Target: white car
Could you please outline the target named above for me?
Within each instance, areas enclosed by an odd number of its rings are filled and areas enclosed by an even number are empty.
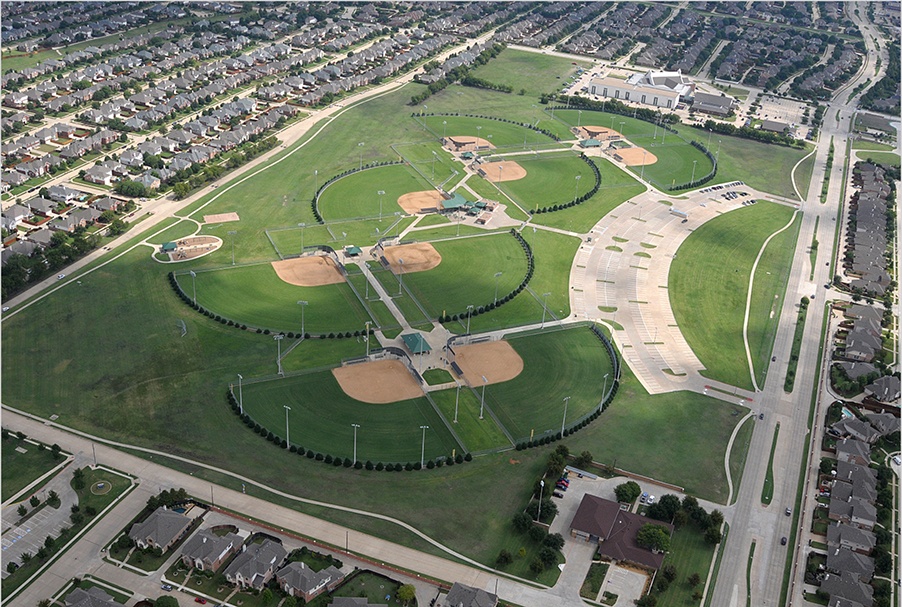
[[[66,275],[64,274],[60,274],[57,276],[57,280],[61,280],[64,279]]]

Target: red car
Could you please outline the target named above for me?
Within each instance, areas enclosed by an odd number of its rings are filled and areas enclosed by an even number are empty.
[[[194,600],[196,603],[205,604],[207,603],[207,600],[204,598],[200,597],[196,597]]]

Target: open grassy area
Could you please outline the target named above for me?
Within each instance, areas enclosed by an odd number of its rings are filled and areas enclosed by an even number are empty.
[[[559,57],[536,52],[523,51],[507,48],[502,53],[485,65],[478,67],[472,71],[473,75],[493,83],[511,86],[514,92],[512,96],[525,89],[526,94],[533,97],[559,89],[562,83],[577,71],[577,66],[568,58]],[[577,61],[576,63],[584,68],[592,65],[591,61]]]
[[[430,393],[432,397],[444,416],[453,426],[470,451],[479,451],[512,446],[490,415],[484,412],[483,419],[479,419],[480,407],[479,391],[475,392],[467,387],[462,387],[457,401],[457,388]],[[457,408],[457,424],[454,423],[455,414]]]
[[[657,605],[664,607],[672,607],[696,604],[692,597],[695,591],[703,587],[716,547],[704,542],[704,533],[691,525],[685,525],[675,531],[671,539],[671,549],[667,554],[664,560],[664,565],[673,565],[677,572],[677,578],[662,592],[657,591],[664,576],[657,576],[654,593],[658,596]],[[696,572],[703,583],[694,588],[687,582],[687,578]]]
[[[345,394],[329,370],[283,379],[243,385],[244,409],[255,421],[285,439],[286,412],[283,405],[292,407],[288,418],[291,443],[320,453],[349,458],[353,456],[353,422],[361,425],[357,433],[358,460],[377,462],[419,462],[422,438],[420,426],[427,425],[431,428],[426,432],[426,459],[441,455],[450,456],[453,449],[461,450],[425,398],[421,398],[389,404],[371,404],[358,401]],[[259,441],[266,441],[263,437],[256,436]],[[322,409],[328,406],[328,415]]]
[[[428,115],[424,117],[419,117],[413,122],[417,125],[425,125],[432,137],[456,136],[479,137],[486,140],[495,147],[504,149],[517,148],[521,150],[528,149],[536,145],[543,147],[565,147],[542,133],[519,125],[499,120],[461,116],[437,115]],[[469,112],[469,109],[462,109],[460,113]]]
[[[424,142],[395,145],[395,148],[411,166],[420,172],[423,177],[435,185],[444,184],[442,189],[449,190],[464,177],[464,171],[460,162],[455,159],[448,151],[444,149],[438,140]]]
[[[900,158],[899,154],[892,152],[868,151],[855,152],[858,160],[871,161],[880,164],[895,166],[900,166]]]
[[[794,212],[791,208],[771,203],[761,202],[754,205],[738,209],[717,217],[697,229],[681,245],[669,275],[669,292],[676,319],[692,349],[706,367],[705,376],[748,389],[752,387],[743,342],[743,321],[751,269],[762,245],[767,238],[786,224]],[[749,320],[748,335],[756,374],[766,371],[776,325],[780,319],[778,302],[782,302],[796,230],[790,229],[771,240],[757,268]]]
[[[400,196],[407,193],[434,189],[431,185],[419,176],[411,169],[403,165],[392,165],[367,169],[338,179],[322,191],[319,200],[319,212],[326,221],[330,220],[381,216],[385,217],[403,211],[397,201]],[[378,195],[379,190],[385,192],[383,196]]]
[[[892,151],[896,148],[889,144],[882,143],[868,140],[857,139],[852,141],[852,150]]]
[[[2,440],[2,459],[3,465],[0,469],[2,476],[2,491],[0,491],[0,498],[4,502],[61,462],[63,457],[55,458],[49,448],[42,450],[35,444],[18,439],[13,434]],[[16,450],[21,447],[27,451],[22,454]]]
[[[315,223],[298,226],[281,227],[269,230],[268,235],[276,249],[269,247],[270,259],[275,260],[279,258],[299,254],[302,245],[308,252],[312,246],[323,245],[333,248],[337,251],[351,245],[368,246],[375,244],[380,238],[390,236],[395,237],[415,221],[415,217],[400,215],[398,210],[392,213],[385,213],[382,219],[331,221],[323,225]],[[230,253],[231,237],[226,235],[224,231],[211,228],[205,229],[205,233],[214,234],[224,239],[223,251]],[[243,252],[236,244],[236,259],[240,260]]]
[[[497,162],[512,161],[517,162],[527,173],[523,179],[501,182],[501,189],[527,209],[565,203],[575,199],[579,192],[584,193],[594,186],[594,174],[589,165],[574,154],[538,154],[533,156],[510,156],[505,159],[493,158],[493,162]],[[490,178],[497,178],[497,175],[489,175]]]
[[[809,188],[814,165],[815,154],[813,154],[801,162],[795,170],[796,179],[796,183],[799,192],[803,198],[807,198],[807,195]]]

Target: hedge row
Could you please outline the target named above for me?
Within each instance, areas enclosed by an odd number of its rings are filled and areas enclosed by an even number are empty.
[[[689,143],[704,153],[713,164],[713,169],[706,175],[699,179],[681,184],[675,184],[668,188],[671,191],[689,189],[693,189],[705,184],[713,179],[717,173],[717,161],[713,154],[702,144],[698,141],[694,140]]]
[[[527,272],[519,285],[509,293],[501,297],[497,300],[484,305],[474,306],[473,311],[451,314],[445,314],[439,317],[439,322],[443,323],[462,320],[464,318],[475,316],[493,310],[510,301],[520,293],[527,286],[533,275],[534,269],[534,260],[531,248],[519,232],[512,228],[509,233],[519,242],[525,253],[527,260]]]
[[[565,204],[558,204],[545,207],[536,208],[535,210],[527,211],[531,214],[536,214],[553,212],[573,207],[589,199],[596,194],[601,184],[601,174],[596,164],[587,156],[583,153],[580,153],[580,158],[590,166],[594,174],[595,180],[594,186],[586,193]]]
[[[384,161],[367,164],[360,167],[347,170],[335,175],[326,181],[317,189],[311,202],[311,206],[313,214],[317,222],[321,224],[325,223],[318,210],[318,200],[323,190],[332,183],[337,180],[346,176],[369,169],[384,166],[396,165],[406,163],[402,160],[396,160],[394,161]]]
[[[393,463],[373,462],[369,460],[363,462],[359,460],[355,462],[349,458],[338,457],[308,449],[294,444],[288,445],[287,441],[254,421],[250,416],[242,411],[233,393],[230,389],[227,393],[227,399],[231,408],[247,427],[277,446],[303,457],[337,467],[383,471],[410,471],[423,469],[420,462]],[[428,469],[440,468],[445,465],[451,466],[457,464],[472,461],[472,456],[469,452],[463,455],[459,453],[452,457],[444,457],[428,460],[424,467]]]
[[[306,331],[303,335],[299,332],[290,332],[284,333],[266,328],[252,327],[221,316],[195,303],[192,298],[183,291],[174,275],[171,271],[168,275],[171,287],[184,303],[196,311],[213,320],[227,326],[234,327],[238,329],[254,331],[259,334],[282,334],[290,339],[302,337],[306,339],[316,338],[323,339],[337,339],[357,337],[365,335],[368,331],[362,330],[339,332],[332,332],[320,334],[312,334]],[[375,330],[370,329],[368,334],[373,335]]]

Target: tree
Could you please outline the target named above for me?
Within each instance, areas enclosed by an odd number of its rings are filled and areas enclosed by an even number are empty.
[[[560,533],[554,533],[552,534],[548,534],[543,540],[543,545],[550,548],[554,550],[559,550],[563,548],[565,543],[564,539]]]
[[[677,576],[677,572],[675,566],[672,564],[668,564],[663,567],[662,571],[662,575],[667,581],[671,582],[675,580]]]
[[[575,466],[579,468],[586,468],[590,466],[593,460],[593,455],[588,451],[583,451],[574,461]]]
[[[661,497],[659,501],[649,506],[647,514],[649,517],[667,522],[673,521],[674,516],[680,509],[680,501],[675,495],[667,494]]]
[[[530,564],[530,569],[533,573],[537,575],[544,571],[545,566],[539,558],[534,558]]]
[[[274,598],[273,594],[271,589],[265,588],[262,593],[261,598],[262,605],[266,606],[271,604]]]
[[[632,503],[641,493],[641,487],[634,481],[629,481],[618,485],[615,489],[615,494],[618,502]]]
[[[722,534],[718,526],[709,526],[705,532],[705,536],[704,537],[706,542],[712,545],[715,545],[721,542],[722,538]]]
[[[496,560],[496,564],[501,567],[505,566],[513,561],[513,556],[507,549],[502,549],[499,554]]]
[[[711,527],[719,529],[723,523],[724,519],[722,511],[717,510],[713,510],[709,515],[709,523]]]
[[[183,199],[189,195],[191,191],[189,184],[185,182],[177,182],[173,187],[173,194],[177,200]]]
[[[129,224],[125,222],[120,218],[116,218],[109,226],[108,231],[110,235],[115,236],[125,233],[128,229]]]
[[[175,597],[167,595],[165,595],[158,598],[154,603],[154,607],[179,607],[179,603]]]
[[[40,503],[40,502],[39,498],[35,495],[33,495],[29,500],[29,504],[33,507],[31,508],[36,508]]]
[[[25,516],[26,512],[27,514],[27,509],[25,505],[24,504],[20,504],[17,509],[17,513],[20,517]]]
[[[297,599],[293,596],[290,595],[284,599],[281,607],[297,607]]]
[[[416,591],[415,587],[410,584],[405,584],[400,587],[397,592],[397,598],[402,601],[405,606],[415,599]]]
[[[531,526],[528,532],[529,538],[536,542],[542,542],[547,535],[546,531],[543,527],[537,526]]]
[[[513,517],[513,522],[514,528],[518,531],[522,532],[526,532],[532,525],[533,520],[528,514],[524,512],[520,512]]]
[[[687,578],[687,582],[689,586],[694,588],[700,584],[701,580],[700,576],[697,572],[692,574]]]
[[[657,596],[649,594],[636,601],[636,605],[639,607],[656,607],[657,603]]]
[[[659,525],[649,524],[645,524],[639,530],[636,537],[637,544],[641,546],[657,552],[665,552],[669,550],[670,546],[670,538],[666,528]]]
[[[143,197],[147,195],[146,187],[142,183],[126,179],[117,183],[114,189],[117,193],[128,196],[135,197]]]

